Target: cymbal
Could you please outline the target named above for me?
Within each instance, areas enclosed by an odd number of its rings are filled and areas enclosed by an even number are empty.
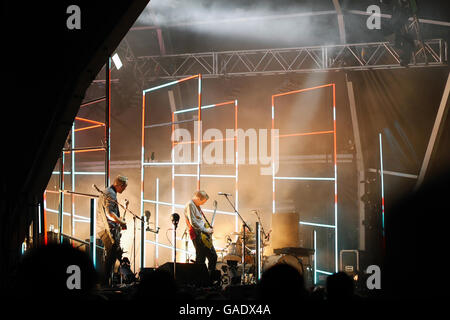
[[[246,241],[246,246],[247,248],[256,249],[256,243],[254,242],[247,243]],[[261,246],[261,248],[269,246],[267,245],[269,244],[262,243]]]

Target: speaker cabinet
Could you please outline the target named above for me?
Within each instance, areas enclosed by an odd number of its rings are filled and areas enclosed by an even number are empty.
[[[299,230],[299,213],[276,213],[272,215],[272,221],[271,248],[273,249],[287,247],[300,247]]]
[[[178,263],[176,263],[176,275],[175,279],[178,285],[193,285],[199,287],[206,286],[210,286],[210,280],[209,273],[205,264]],[[160,270],[165,270],[169,272],[173,275],[174,271],[174,266],[173,262],[167,262],[159,267]]]

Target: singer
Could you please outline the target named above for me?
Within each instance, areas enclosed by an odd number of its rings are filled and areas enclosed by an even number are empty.
[[[122,229],[126,229],[126,222],[120,218],[120,213],[117,200],[117,193],[121,193],[127,188],[127,177],[119,175],[115,179],[113,185],[107,188],[100,193],[96,216],[97,223],[96,226],[97,235],[102,241],[106,252],[104,266],[104,272],[102,280],[103,285],[108,286],[112,271],[117,259],[120,261],[122,257],[122,250],[120,246],[120,232]],[[126,207],[128,206],[128,202],[126,202]]]
[[[192,198],[185,206],[184,212],[189,229],[190,236],[196,251],[196,263],[204,264],[207,257],[208,261],[208,269],[211,277],[213,276],[216,268],[217,256],[214,246],[212,244],[209,249],[202,239],[202,233],[210,236],[213,234],[213,230],[203,213],[200,206],[204,204],[209,198],[208,194],[205,191],[199,190],[194,193]]]

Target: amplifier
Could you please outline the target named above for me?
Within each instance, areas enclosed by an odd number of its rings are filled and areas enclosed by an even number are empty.
[[[209,273],[205,264],[178,263],[176,263],[176,283],[180,285],[193,285],[199,287],[206,286],[210,286],[210,280]],[[173,275],[174,267],[173,262],[167,262],[159,267],[160,270],[165,270],[169,272]]]

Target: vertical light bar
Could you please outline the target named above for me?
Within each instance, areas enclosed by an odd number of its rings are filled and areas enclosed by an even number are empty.
[[[39,236],[42,232],[42,225],[41,221],[42,217],[41,218],[42,214],[42,210],[41,203],[38,203],[38,239],[39,237]]]
[[[105,177],[105,188],[109,186],[110,182],[110,131],[111,117],[110,119],[111,111],[111,58],[109,55],[106,65],[106,84],[105,82],[106,93],[105,98],[106,96],[105,117],[105,144],[106,148],[105,157],[105,168],[106,172]]]
[[[43,220],[44,238],[44,243],[46,246],[48,242],[47,227],[46,210],[46,191],[44,191],[43,198],[44,207],[43,210]]]
[[[334,229],[335,237],[335,271],[337,274],[338,270],[338,206],[337,208],[338,203],[337,182],[337,153],[336,130],[336,103],[335,84],[333,84],[333,122],[334,132],[333,136],[334,140],[334,171],[335,177],[334,181],[335,203],[334,213],[335,217],[335,231]]]
[[[64,161],[65,157],[64,152],[61,153],[60,168],[60,180],[59,178],[60,186],[60,200],[59,215],[58,219],[59,233],[60,243],[62,243],[63,239],[63,220],[64,200],[64,194],[62,190],[64,190]]]
[[[259,282],[261,278],[261,227],[259,222],[256,222],[256,251],[257,275],[257,281]]]
[[[385,212],[384,203],[385,202],[384,195],[384,175],[383,160],[382,135],[383,134],[379,133],[379,138],[380,158],[380,170],[381,190],[381,195],[382,215],[382,234],[384,239],[385,234],[384,225],[384,216]]]
[[[94,237],[93,241],[94,245],[94,261],[93,259],[94,269],[96,265],[96,254],[97,250],[96,235],[96,217],[97,205],[97,201],[94,197],[94,212],[90,222],[93,224],[93,228],[94,232],[93,233]]]
[[[199,124],[197,129],[198,133],[198,155],[197,176],[197,189],[200,190],[200,165],[202,161],[201,157],[202,143],[202,131],[201,112],[202,94],[201,96],[202,90],[202,78],[200,73],[198,76],[198,118]]]
[[[236,99],[235,100],[235,127],[234,138],[235,158],[235,206],[237,211],[239,210],[238,205],[238,181],[239,183],[238,176],[238,166],[239,158],[237,142],[238,117],[237,115],[238,111],[238,103]],[[239,228],[238,223],[238,217],[236,213],[235,216],[235,232],[238,232]]]
[[[314,263],[314,285],[316,285],[317,281],[317,249],[317,245],[316,230],[314,230]]]
[[[145,132],[145,91],[143,91],[142,104],[142,111],[141,138],[141,190],[140,194],[141,210],[141,219],[143,219],[144,215],[144,204],[143,200],[144,184],[144,154]],[[145,266],[145,240],[143,236],[143,232],[141,230],[141,246],[140,263],[140,267],[142,270]]]
[[[94,268],[96,267],[96,250],[97,246],[96,241],[96,234],[95,236],[96,228],[96,200],[95,198],[91,198],[90,203],[90,238],[91,252]]]
[[[75,147],[75,121],[72,125],[71,140],[71,150],[72,148],[71,155],[71,191],[74,192],[75,190],[75,153],[73,150]],[[75,198],[73,193],[71,196],[71,236],[75,235],[74,215],[75,209]]]
[[[275,159],[273,153],[272,155],[272,201],[272,213],[275,214],[275,165],[274,161]],[[272,132],[273,134],[274,127],[274,96],[272,96],[271,116]],[[271,136],[271,141],[273,147],[274,139],[273,135],[272,133]]]
[[[173,214],[175,210],[175,170],[174,159],[175,161],[174,154],[174,144],[175,146],[174,137],[174,132],[175,128],[174,119],[175,119],[174,112],[172,112],[171,117],[172,123],[171,128],[172,133],[171,160],[172,165],[171,172],[171,204],[172,202],[171,209]],[[174,248],[176,239],[174,237],[174,232],[172,232],[172,242],[174,246],[172,246],[172,261],[176,262],[174,260],[176,256],[175,248]]]
[[[155,211],[155,226],[156,228],[159,224],[159,178],[156,178],[156,195],[155,200],[156,198]],[[159,246],[156,246],[155,249],[155,263],[156,267],[158,267],[159,251]],[[158,244],[159,241],[159,233],[156,233],[155,235],[155,239]]]

